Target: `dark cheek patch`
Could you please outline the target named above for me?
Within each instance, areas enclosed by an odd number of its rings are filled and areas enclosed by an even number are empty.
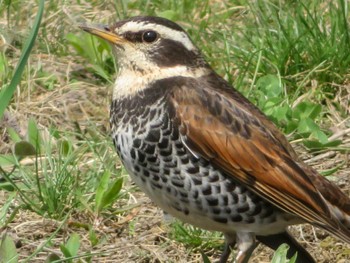
[[[161,67],[166,67],[178,65],[193,66],[197,65],[199,56],[193,51],[188,50],[182,43],[175,41],[167,39],[161,39],[156,45],[158,46],[151,50],[150,51],[150,57],[154,63]]]

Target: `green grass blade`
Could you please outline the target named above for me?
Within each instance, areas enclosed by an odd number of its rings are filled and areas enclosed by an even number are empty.
[[[18,261],[18,255],[16,249],[15,243],[14,243],[13,239],[5,234],[2,239],[1,241],[0,248],[0,263],[17,263]]]
[[[34,45],[36,37],[37,36],[43,13],[44,7],[44,0],[39,1],[39,7],[38,11],[33,27],[27,40],[25,44],[14,74],[8,86],[2,87],[0,94],[0,119],[1,119],[7,106],[8,106],[17,86],[20,82],[21,78],[23,72],[31,51]]]

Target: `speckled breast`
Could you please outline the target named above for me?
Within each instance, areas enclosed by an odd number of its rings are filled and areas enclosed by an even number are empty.
[[[235,230],[258,231],[262,225],[266,226],[265,231],[271,233],[285,227],[290,218],[284,213],[243,186],[236,183],[234,179],[212,166],[209,161],[195,156],[186,148],[181,139],[178,128],[173,120],[173,112],[169,107],[166,97],[152,96],[147,98],[143,93],[132,98],[117,100],[113,102],[111,109],[111,120],[113,140],[119,155],[126,169],[136,184],[158,205],[167,212],[184,221],[206,229],[226,232],[230,229]]]

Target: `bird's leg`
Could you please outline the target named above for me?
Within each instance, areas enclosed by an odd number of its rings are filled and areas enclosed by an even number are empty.
[[[220,259],[219,263],[226,263],[230,255],[232,250],[234,247],[236,243],[236,234],[224,234],[225,238],[225,245],[224,250],[220,258]]]
[[[236,238],[237,246],[238,250],[234,263],[248,263],[250,257],[254,250],[258,244],[259,243],[255,240],[255,236],[253,233],[249,233],[239,232],[241,233],[237,233]]]

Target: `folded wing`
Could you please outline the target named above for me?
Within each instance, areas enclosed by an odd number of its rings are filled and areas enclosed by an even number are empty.
[[[317,225],[327,230],[350,244],[350,232],[336,217],[330,209],[329,203],[319,191],[318,186],[324,187],[329,184],[333,186],[332,191],[336,191],[332,196],[341,196],[345,206],[349,206],[349,199],[339,189],[305,165],[299,165],[296,155],[283,135],[262,113],[237,92],[226,88],[218,90],[210,87],[210,83],[204,81],[199,84],[189,88],[189,84],[174,89],[171,95],[171,102],[175,111],[176,121],[180,127],[182,139],[191,152],[208,160],[214,165],[262,197],[283,210],[299,216],[307,222]]]

